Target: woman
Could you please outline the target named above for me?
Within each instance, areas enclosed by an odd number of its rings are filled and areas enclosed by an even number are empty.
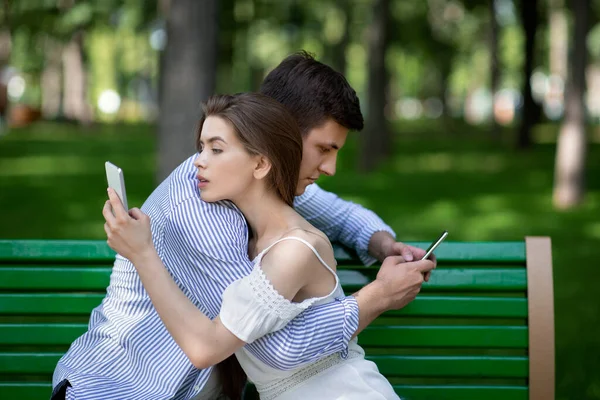
[[[201,198],[208,202],[231,200],[247,218],[251,236],[248,247],[249,257],[254,260],[254,269],[248,276],[233,283],[225,290],[220,315],[212,321],[195,307],[172,279],[153,246],[149,218],[138,209],[125,210],[113,190],[109,190],[110,199],[104,206],[105,228],[110,246],[133,263],[157,311],[169,332],[194,365],[201,369],[219,363],[234,353],[251,381],[255,383],[262,399],[397,399],[392,387],[371,362],[364,359],[364,352],[354,339],[350,342],[348,356],[332,355],[290,371],[277,370],[266,365],[247,351],[244,345],[281,328],[309,306],[332,301],[343,293],[336,274],[333,250],[326,236],[297,214],[292,207],[302,154],[302,141],[296,122],[283,106],[268,97],[257,94],[242,94],[234,96],[215,96],[205,104],[197,142],[199,154],[195,162],[198,172],[198,187]]]

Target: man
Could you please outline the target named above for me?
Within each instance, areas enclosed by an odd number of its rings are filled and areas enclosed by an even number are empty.
[[[362,130],[363,120],[356,94],[342,75],[303,52],[287,58],[267,76],[261,88],[262,92],[278,100],[289,108],[297,119],[302,130],[304,151],[297,191],[296,208],[307,220],[328,235],[330,239],[354,248],[365,264],[385,259],[376,280],[357,293],[328,304],[310,308],[285,327],[248,345],[251,352],[273,368],[286,370],[336,352],[346,357],[348,341],[384,311],[403,307],[415,297],[424,279],[422,275],[435,266],[430,262],[415,262],[397,266],[403,259],[400,254],[407,260],[423,255],[424,251],[395,242],[393,231],[372,212],[324,191],[314,183],[321,174],[335,175],[337,151],[344,145],[348,130]],[[79,399],[174,399],[211,398],[213,391],[218,392],[219,382],[212,368],[197,371],[167,332],[144,289],[133,265],[123,257],[117,256],[107,293],[101,305],[93,310],[87,332],[75,341],[59,362],[54,374],[55,397]],[[197,171],[193,165],[195,155],[183,162],[151,195],[141,209],[151,217],[154,244],[161,258],[184,293],[203,312],[211,318],[218,316],[223,291],[232,282],[248,274],[253,269],[247,254],[248,232],[242,214],[227,202],[207,203],[200,200],[196,179]]]

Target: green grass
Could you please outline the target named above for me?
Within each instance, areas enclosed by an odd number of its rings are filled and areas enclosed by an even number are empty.
[[[322,179],[322,186],[374,210],[396,230],[401,240],[432,240],[444,228],[450,232],[449,240],[520,240],[526,235],[549,235],[553,241],[557,360],[557,399],[600,399],[600,296],[597,287],[600,282],[598,262],[600,255],[600,148],[597,141],[589,149],[587,168],[588,190],[584,205],[572,211],[560,212],[553,210],[551,201],[556,127],[541,127],[536,136],[539,142],[531,152],[515,152],[507,143],[488,140],[482,130],[460,126],[445,134],[440,126],[412,124],[398,127],[395,157],[370,174],[358,174],[354,167],[358,145],[356,137],[351,137],[340,158],[337,177]],[[67,125],[40,124],[30,128],[15,130],[0,138],[0,238],[81,238],[104,239],[101,209],[106,197],[103,161],[110,160],[124,169],[130,205],[138,207],[154,188],[155,157],[154,128],[149,126],[104,126],[88,129]]]

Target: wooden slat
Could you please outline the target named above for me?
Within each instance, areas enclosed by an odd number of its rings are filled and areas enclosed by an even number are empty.
[[[108,286],[111,269],[107,267],[42,267],[38,266],[32,267],[15,266],[10,268],[4,267],[0,268],[0,289],[17,290],[101,290]],[[429,282],[423,285],[423,291],[525,291],[527,286],[526,270],[510,268],[464,269],[447,269],[439,268],[433,273]],[[351,291],[360,289],[363,285],[349,285],[342,281],[345,290]]]
[[[553,284],[551,245],[550,237],[526,237],[527,255],[527,265],[528,277],[531,283],[528,288],[529,310],[529,335],[530,347],[529,351],[530,357],[530,399],[535,400],[539,398],[555,398],[555,366],[554,307]]]
[[[484,347],[493,348],[527,348],[527,327],[493,326],[372,326],[364,330],[359,336],[359,343],[364,346],[381,347],[395,346],[404,347],[467,347],[480,348]],[[0,343],[12,345],[67,345],[87,330],[87,325],[75,323],[40,323],[36,324],[0,324]]]
[[[403,377],[430,377],[451,378],[458,377],[481,378],[528,378],[528,357],[480,356],[393,356],[383,355],[381,356],[367,356],[368,359],[376,363],[380,372],[386,376]]]
[[[429,348],[440,347],[500,348],[528,348],[528,336],[527,327],[523,326],[394,326],[371,326],[366,329],[358,336],[359,344],[365,347],[425,347]]]
[[[0,375],[7,374],[49,374],[53,372],[56,366],[58,361],[63,354],[61,353],[51,352],[53,353],[0,353]]]
[[[385,316],[396,316],[459,317],[502,318],[526,318],[528,313],[527,306],[527,299],[523,298],[477,297],[445,296],[434,296],[420,295],[412,302],[401,310],[394,310],[384,313]]]
[[[37,324],[0,324],[0,343],[11,345],[69,345],[78,337],[85,332],[87,328],[87,324],[69,323],[41,323]]]
[[[492,385],[486,386],[465,386],[443,385],[430,385],[424,386],[410,385],[394,385],[395,390],[402,400],[528,400],[528,388],[524,386],[496,386]]]
[[[422,288],[423,292],[432,291],[525,291],[527,287],[527,278],[525,268],[487,268],[483,269],[479,268],[474,269],[452,268],[437,268],[431,275],[430,281],[423,284]],[[352,292],[360,289],[365,283],[359,283],[359,279],[357,275],[353,274],[351,279],[344,279],[345,274],[341,274],[341,282],[345,290]],[[369,281],[365,276],[364,281]]]
[[[49,399],[52,392],[52,386],[50,382],[40,382],[36,383],[32,382],[16,382],[12,383],[8,382],[0,382],[0,399],[11,399],[30,400]]]
[[[107,267],[57,267],[48,268],[40,267],[26,267],[0,268],[0,289],[15,290],[76,290],[80,291],[93,290],[103,290],[108,286],[111,268]]]
[[[419,386],[396,385],[394,388],[397,394],[404,400],[483,400],[527,400],[528,392],[527,387],[521,386],[446,386],[437,385]],[[44,399],[50,397],[51,389],[51,385],[47,383],[6,383],[0,382],[0,398],[5,399]]]
[[[386,376],[403,377],[458,377],[481,378],[526,378],[528,374],[528,357],[469,356],[368,356],[367,358],[377,364],[380,372]],[[52,353],[0,353],[0,374],[49,374],[53,372],[62,353],[50,352]]]
[[[468,317],[491,318],[527,318],[527,299],[523,298],[473,297],[447,296],[433,296],[421,295],[411,303],[403,309],[386,312],[384,316]],[[33,314],[87,314],[100,303],[105,295],[100,293],[48,293],[42,294],[36,293],[22,294],[24,293],[6,294],[0,293],[0,314],[28,315]]]
[[[110,249],[105,241],[85,240],[0,240],[0,260],[5,262],[10,261],[20,261],[24,260],[28,262],[40,261],[49,262],[59,262],[63,261],[76,262],[100,262],[113,261],[115,256],[114,250]]]
[[[114,253],[107,245],[105,241],[81,240],[0,240],[0,260],[7,261],[25,260],[30,261],[37,260],[47,262],[68,261],[72,262],[89,261],[98,262],[114,260]],[[525,262],[525,244],[521,242],[456,242],[446,241],[436,251],[436,255],[439,261],[455,262],[459,261],[505,263]],[[336,244],[335,248],[336,256],[341,263],[353,259],[352,252]],[[417,247],[425,248],[429,247],[430,242],[406,242]]]
[[[97,293],[67,293],[25,294],[21,293],[13,294],[4,294],[0,293],[0,314],[22,315],[43,314],[53,315],[62,314],[89,314],[93,308],[100,304],[105,294]]]
[[[520,262],[524,263],[526,259],[525,243],[521,241],[519,242],[510,241],[504,242],[461,242],[445,241],[436,249],[435,253],[438,260],[442,262],[459,262],[464,261],[468,262],[493,263],[515,263]],[[336,244],[334,248],[336,258],[342,263],[346,263],[351,262],[356,259],[352,250]],[[425,249],[432,243],[428,242],[406,242],[407,244],[424,249]]]

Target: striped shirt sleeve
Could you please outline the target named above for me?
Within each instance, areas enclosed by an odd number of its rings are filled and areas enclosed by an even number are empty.
[[[355,203],[341,199],[336,195],[321,189],[316,183],[308,186],[304,194],[295,198],[294,208],[308,221],[327,235],[331,242],[339,242],[348,247],[354,249],[362,262],[366,265],[370,265],[378,261],[367,252],[371,235],[379,231],[385,231],[396,237],[395,232],[373,212]]]
[[[348,343],[358,328],[359,320],[359,311],[356,299],[352,296],[336,298],[333,302],[310,307],[287,324],[285,328],[265,336],[245,346],[247,350],[264,363],[273,368],[281,370],[291,370],[309,362],[313,362],[325,356],[339,352],[344,359],[348,353]]]

